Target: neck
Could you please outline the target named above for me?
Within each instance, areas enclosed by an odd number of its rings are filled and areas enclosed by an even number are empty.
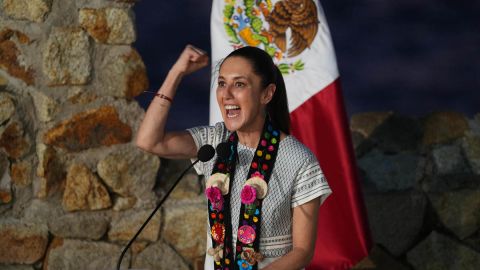
[[[238,138],[240,143],[248,147],[253,148],[257,148],[265,122],[265,118],[261,118],[261,119],[257,121],[249,129],[243,130],[237,130],[237,132]]]

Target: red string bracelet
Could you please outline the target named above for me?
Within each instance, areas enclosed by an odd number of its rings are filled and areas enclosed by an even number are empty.
[[[170,102],[171,103],[173,103],[173,99],[167,96],[162,94],[163,93],[159,93],[150,91],[143,91],[149,93],[154,93],[155,95],[156,96],[160,98],[164,99]]]
[[[158,94],[155,94],[155,96],[159,97],[168,101],[171,103],[173,103],[173,99],[160,93],[156,93]]]

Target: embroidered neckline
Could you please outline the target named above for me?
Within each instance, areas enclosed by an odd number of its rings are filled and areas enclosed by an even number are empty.
[[[245,183],[240,195],[242,203],[240,209],[236,246],[233,251],[232,238],[232,222],[230,210],[230,193],[235,170],[238,153],[237,148],[239,143],[237,133],[233,132],[227,140],[228,146],[231,150],[231,155],[225,159],[217,158],[213,168],[212,174],[207,181],[206,195],[208,199],[208,206],[210,230],[212,241],[212,248],[208,250],[208,254],[214,256],[214,269],[242,269],[257,270],[258,262],[262,260],[263,256],[259,251],[262,202],[268,192],[268,182],[272,173],[278,150],[280,139],[280,131],[274,128],[267,118],[264,125],[258,145],[256,149],[241,144],[242,148],[254,150],[254,154]]]

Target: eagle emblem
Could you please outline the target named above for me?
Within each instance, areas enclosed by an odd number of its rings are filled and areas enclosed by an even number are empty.
[[[304,62],[300,59],[294,62],[289,62],[289,58],[299,56],[302,52],[310,47],[317,33],[319,22],[316,5],[313,0],[285,0],[277,1],[273,6],[271,0],[244,0],[237,4],[237,0],[225,0],[225,6],[223,10],[225,31],[229,37],[231,45],[235,49],[248,45],[259,47],[265,50],[274,60],[283,74],[290,74],[304,69]],[[287,30],[289,33],[290,39],[287,41]]]

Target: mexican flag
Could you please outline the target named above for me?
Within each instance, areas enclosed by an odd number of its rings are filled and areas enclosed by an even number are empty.
[[[333,192],[320,208],[315,255],[308,269],[349,269],[368,254],[371,243],[366,213],[358,181],[357,169],[348,122],[343,100],[335,54],[328,25],[322,7],[317,0],[213,0],[211,15],[212,81],[210,100],[210,124],[222,121],[215,95],[215,83],[219,62],[234,49],[246,46],[255,46],[263,49],[270,54],[284,76],[287,92],[292,128],[291,133],[315,153]]]

